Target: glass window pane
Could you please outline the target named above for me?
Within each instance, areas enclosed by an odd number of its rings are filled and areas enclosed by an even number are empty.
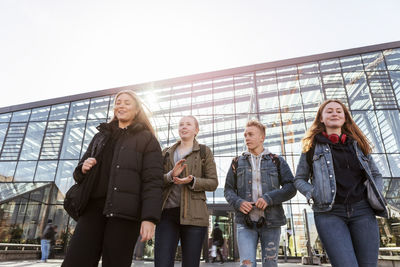
[[[152,116],[151,118],[151,122],[153,126],[154,127],[159,141],[161,146],[162,147],[166,146],[168,142],[168,137],[169,121],[169,117],[168,115],[166,116],[159,115],[155,116]]]
[[[15,175],[14,181],[33,181],[35,171],[37,163],[37,161],[19,161],[17,167]]]
[[[280,98],[281,112],[288,112],[292,111],[301,112],[303,111],[303,105],[302,107],[300,92],[298,80],[298,75],[293,75],[289,76],[278,76],[278,86]]]
[[[198,116],[196,117],[199,123],[199,127],[200,129],[199,133],[196,137],[199,143],[202,143],[208,145],[213,151],[213,120],[211,116]]]
[[[320,66],[320,71],[323,73],[329,73],[340,72],[341,70],[340,66],[339,59],[330,59],[328,60],[324,60],[319,62]]]
[[[296,168],[297,168],[300,157],[300,155],[296,155],[290,154],[284,157],[294,176],[295,174]],[[301,193],[300,195],[302,195]]]
[[[88,118],[91,119],[93,119],[106,118],[109,107],[110,100],[110,96],[105,96],[107,97],[103,97],[91,99],[90,105]]]
[[[378,110],[376,113],[377,117],[381,130],[383,141],[385,145],[386,151],[388,153],[400,153],[400,131],[399,133],[400,126],[400,115],[398,110],[389,111],[382,111]]]
[[[34,160],[38,159],[39,154],[42,143],[43,138],[46,125],[46,122],[30,122],[27,131],[22,149],[20,159],[25,160]]]
[[[388,157],[389,163],[393,178],[394,177],[400,177],[400,154],[389,154],[387,155]]]
[[[146,107],[152,111],[150,112],[154,115],[168,115],[168,111],[170,108],[170,93],[171,89],[170,87],[162,88],[164,87],[160,88],[156,88],[149,90],[145,91],[147,92],[142,96],[142,100],[143,100]]]
[[[78,160],[63,160],[59,162],[59,163],[57,171],[56,178],[55,182],[57,186],[61,193],[65,195],[68,190],[75,182],[73,178],[73,172],[76,167],[78,163]]]
[[[9,122],[11,117],[11,113],[2,113],[4,114],[0,114],[0,122]]]
[[[392,203],[394,203],[398,204],[393,206],[398,206],[400,197],[400,190],[399,192],[400,184],[400,179],[391,179],[390,184],[390,186],[387,191],[385,196],[388,201],[389,204],[391,204],[390,200],[391,201],[393,201]]]
[[[71,103],[71,107],[69,113],[68,119],[70,120],[77,119],[82,120],[86,120],[87,115],[89,106],[89,100],[87,99],[85,100],[84,100],[73,102]]]
[[[30,119],[30,121],[45,121],[49,118],[48,117],[50,111],[50,107],[42,107],[34,109],[33,108],[32,113]]]
[[[235,99],[236,113],[253,113],[257,112],[257,103],[255,95],[255,91],[254,76],[253,74],[245,74],[239,75],[234,77]]]
[[[2,153],[0,159],[3,160],[17,160],[22,146],[22,142],[25,134],[27,123],[10,123],[10,125],[4,142],[3,145]]]
[[[214,102],[213,104],[214,108],[213,110],[214,114],[234,114],[234,101],[233,82],[233,78],[231,77],[221,79],[217,79],[213,81],[213,94]]]
[[[12,182],[14,176],[16,164],[18,162],[14,161],[7,161],[3,162],[0,162],[0,182]]]
[[[340,61],[343,73],[344,72],[364,71],[360,55],[354,55],[356,56],[352,56],[340,58]]]
[[[39,161],[35,176],[35,182],[40,181],[54,181],[54,179],[57,167],[57,161]]]
[[[345,83],[349,98],[349,101],[351,109],[359,110],[372,109],[373,107],[368,86],[364,72],[353,72],[349,73],[344,73],[344,77]]]
[[[391,175],[389,170],[389,166],[385,155],[379,154],[373,154],[371,155],[374,161],[377,166],[378,170],[379,170],[383,177],[390,177]]]
[[[215,199],[209,198],[207,200],[208,203],[212,203],[213,200],[215,204],[216,203],[227,203],[225,198],[223,194],[223,189],[225,184],[226,176],[231,164],[233,156],[223,157],[216,156],[215,159],[216,164],[217,168],[218,180],[219,184],[218,185],[219,191],[220,191],[221,189],[222,193],[221,195],[220,192],[215,194]]]
[[[371,98],[373,99],[376,109],[396,109],[397,105],[395,97],[387,71],[374,71],[372,72],[366,72],[367,77],[369,86],[371,91]]]
[[[374,111],[353,111],[352,113],[353,119],[357,125],[366,136],[371,143],[373,144],[375,153],[384,153],[384,147],[379,127],[376,116]]]
[[[69,109],[69,103],[62,103],[64,104],[53,105],[51,108],[51,110],[49,120],[66,120],[67,118],[68,113]]]
[[[108,109],[107,122],[110,122],[112,119],[114,115],[113,113],[114,101],[114,96],[110,96],[110,105]]]
[[[287,66],[283,67],[280,67],[276,69],[276,72],[277,76],[289,76],[296,75],[298,74],[297,70],[297,66]]]
[[[266,73],[258,73],[256,78],[257,83],[259,111],[262,112],[271,112],[275,113],[279,112],[279,101],[277,83],[275,75],[275,72],[268,72]]]
[[[386,63],[388,70],[400,70],[400,48],[396,48],[398,49],[389,49],[384,51],[383,53],[385,57]]]
[[[284,133],[285,149],[285,154],[293,153],[297,154],[301,154],[301,140],[304,136],[305,132],[305,128],[304,117],[302,113],[282,113],[283,129]]]
[[[304,111],[317,111],[320,105],[323,101],[323,95],[322,86],[320,81],[320,77],[318,75],[304,74],[299,76],[299,80]]]
[[[299,64],[298,67],[298,73],[301,74],[315,74],[319,73],[319,67],[317,62],[311,62],[309,63]]]
[[[0,123],[0,151],[1,151],[3,144],[4,140],[8,127],[8,123]]]
[[[395,96],[396,96],[398,106],[400,107],[400,71],[391,71],[389,72]]]
[[[214,155],[220,156],[224,155],[233,157],[236,153],[236,138],[235,119],[235,115],[225,116],[221,116],[215,115],[214,120],[214,130],[212,129],[212,125],[213,121],[212,117],[209,118],[210,130],[208,136],[212,137],[214,134]]]
[[[171,107],[174,107],[174,103],[179,102],[181,107],[179,110],[175,109],[174,111],[176,112],[178,111],[185,112],[185,110],[190,111],[190,107],[192,104],[192,112],[191,114],[195,115],[199,115],[212,114],[212,81],[204,81],[202,82],[197,82],[193,84],[192,92],[188,89],[183,92],[187,93],[185,95],[182,91],[179,98],[175,99],[175,95],[171,100]],[[174,87],[174,91],[176,90]]]
[[[371,70],[384,70],[386,69],[384,59],[382,52],[371,52],[373,53],[362,54],[362,58],[364,65],[364,67],[366,71]]]
[[[261,115],[260,118],[260,122],[264,124],[266,127],[266,138],[264,142],[264,146],[269,149],[272,153],[278,154],[282,154],[283,152],[283,134],[281,124],[281,117],[279,113],[275,113],[277,114],[269,114]]]
[[[316,115],[317,112],[305,112],[304,117],[305,115],[306,129],[307,131],[311,126],[315,119]]]
[[[85,126],[86,122],[84,121],[68,121],[64,137],[63,144],[60,157],[62,159],[79,159],[80,154],[82,145],[82,141],[85,129]]]
[[[236,154],[235,156],[247,150],[247,147],[245,143],[244,136],[245,127],[247,123],[250,119],[258,119],[254,116],[246,115],[242,114],[244,115],[237,115],[236,118],[236,131],[237,147]]]
[[[347,95],[344,86],[342,74],[325,74],[321,76],[322,78],[322,83],[325,93],[325,99],[338,99],[347,104]]]
[[[178,116],[172,115],[171,114],[169,125],[169,132],[168,134],[169,138],[168,142],[166,146],[170,146],[180,139],[178,132],[178,128],[179,120],[183,117],[180,115],[176,115]],[[162,148],[164,148],[163,146]]]
[[[31,111],[30,109],[28,110],[24,110],[16,112],[13,112],[11,120],[11,122],[25,122],[29,120],[29,116],[30,116]]]
[[[61,143],[64,131],[65,123],[65,121],[53,121],[48,123],[43,143],[41,152],[40,159],[58,159]]]

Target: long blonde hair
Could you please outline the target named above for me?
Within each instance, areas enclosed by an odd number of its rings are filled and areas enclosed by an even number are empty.
[[[316,135],[321,133],[326,130],[324,125],[321,121],[323,109],[330,103],[335,102],[341,105],[343,109],[345,116],[345,122],[342,127],[342,132],[356,141],[365,155],[372,153],[372,148],[367,138],[359,128],[356,124],[352,118],[350,113],[346,106],[340,101],[336,99],[330,99],[321,104],[318,110],[317,114],[313,123],[307,132],[302,140],[302,152],[305,153],[310,150],[314,143],[314,139]]]
[[[123,90],[117,93],[115,96],[113,105],[115,106],[117,100],[120,95],[125,94],[126,94],[132,97],[136,104],[136,107],[138,111],[134,119],[134,122],[138,122],[144,125],[144,127],[148,130],[154,135],[155,135],[155,131],[153,127],[150,122],[149,118],[144,110],[142,101],[140,99],[134,91],[127,89],[129,90]],[[116,121],[118,121],[118,119],[114,113],[114,115],[111,121],[111,122]]]

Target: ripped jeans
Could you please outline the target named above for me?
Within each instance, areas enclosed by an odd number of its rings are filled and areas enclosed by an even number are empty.
[[[281,227],[266,228],[268,227],[257,228],[255,221],[252,228],[248,228],[246,225],[237,223],[237,230],[238,244],[241,266],[249,266],[256,267],[256,252],[258,241],[259,239],[261,241],[262,255],[262,267],[276,267],[277,265]]]

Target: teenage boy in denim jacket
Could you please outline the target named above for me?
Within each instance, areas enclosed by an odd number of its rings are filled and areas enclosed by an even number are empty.
[[[296,194],[296,190],[293,184],[293,175],[288,165],[284,159],[270,153],[268,149],[263,147],[263,143],[265,138],[265,126],[256,120],[252,120],[247,123],[244,134],[245,140],[248,150],[238,157],[233,160],[227,175],[224,192],[225,197],[229,204],[234,207],[236,214],[238,245],[241,262],[243,266],[256,266],[256,249],[259,238],[261,242],[262,254],[262,262],[264,267],[277,266],[278,252],[280,236],[281,231],[280,227],[286,223],[282,202],[289,200]]]

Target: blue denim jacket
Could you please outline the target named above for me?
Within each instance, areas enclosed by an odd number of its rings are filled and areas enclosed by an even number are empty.
[[[314,201],[312,207],[315,212],[325,212],[331,210],[336,196],[336,183],[331,150],[328,144],[316,143],[313,159],[313,175],[311,183],[309,182],[310,176],[310,168],[306,158],[306,153],[302,153],[297,168],[294,183],[296,189],[302,193],[306,197],[308,202],[311,198]],[[387,204],[381,193],[383,189],[382,177],[371,155],[365,156],[355,140],[353,140],[353,143],[358,159],[362,166],[368,179],[377,195],[376,196],[383,206]],[[375,211],[376,215],[382,216],[386,217],[386,209],[385,211],[379,212]]]
[[[293,184],[293,175],[286,161],[281,157],[279,157],[280,163],[281,179],[279,179],[277,168],[268,154],[264,154],[261,159],[261,178],[263,198],[267,203],[268,205],[264,212],[267,227],[277,227],[286,224],[286,219],[282,205],[282,202],[289,200],[296,194],[296,190]],[[227,174],[224,191],[224,195],[229,204],[235,209],[236,215],[235,223],[244,223],[244,214],[240,210],[241,203],[245,201],[252,202],[252,169],[250,161],[250,156],[245,154],[240,156],[238,160],[237,177],[237,182],[235,179],[232,168],[231,166]]]

